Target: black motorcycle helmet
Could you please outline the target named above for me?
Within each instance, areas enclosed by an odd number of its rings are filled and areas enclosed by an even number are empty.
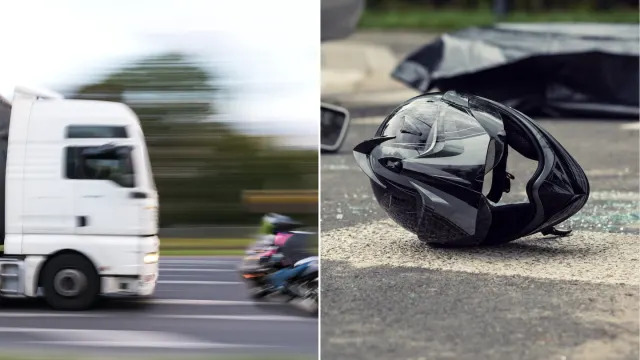
[[[583,170],[573,157],[545,130],[528,117],[516,110],[493,101],[472,95],[462,95],[449,91],[418,96],[407,101],[392,112],[383,122],[372,139],[362,142],[354,148],[354,156],[359,166],[370,179],[376,199],[392,219],[427,243],[454,246],[504,243],[534,233],[565,235],[569,232],[553,228],[580,210],[588,199],[589,183]],[[511,176],[505,169],[509,148],[538,163],[538,167],[526,186],[528,203],[498,204],[503,192],[509,192]],[[486,196],[482,193],[484,179],[487,174],[491,175],[491,186]]]

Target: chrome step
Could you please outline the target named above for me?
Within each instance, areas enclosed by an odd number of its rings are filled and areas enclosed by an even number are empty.
[[[0,261],[0,294],[5,295],[17,295],[22,294],[24,289],[23,278],[24,272],[23,263],[19,261]]]

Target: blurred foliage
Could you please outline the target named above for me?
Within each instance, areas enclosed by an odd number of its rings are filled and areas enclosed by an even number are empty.
[[[215,114],[214,99],[226,90],[216,84],[216,78],[184,54],[168,53],[146,58],[112,73],[98,83],[81,86],[71,97],[82,99],[91,99],[123,102],[130,106],[140,119],[146,137],[156,183],[160,196],[160,216],[161,226],[192,224],[257,224],[261,214],[248,214],[241,202],[241,190],[274,189],[317,189],[318,156],[316,151],[293,150],[276,147],[270,138],[244,135],[219,122],[205,121]],[[317,223],[317,215],[300,216],[313,224]]]
[[[359,24],[359,28],[378,29],[414,29],[432,31],[448,31],[475,26],[486,26],[496,23],[496,16],[490,9],[472,10],[440,9],[436,10],[411,8],[412,9],[380,10],[368,10],[364,12]],[[638,23],[638,16],[637,12],[622,10],[597,12],[589,11],[561,11],[544,13],[540,12],[510,11],[500,22],[589,22],[626,23]]]
[[[506,0],[510,10],[517,11],[535,12],[539,11],[543,12],[561,10],[575,10],[594,11],[619,9],[638,9],[639,5],[637,0],[569,0],[563,1],[541,0]],[[389,10],[393,9],[398,10],[410,8],[459,9],[473,10],[474,9],[489,9],[493,7],[495,0],[367,0],[366,5],[368,9],[381,10]]]

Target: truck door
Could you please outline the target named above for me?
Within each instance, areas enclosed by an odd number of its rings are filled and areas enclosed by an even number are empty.
[[[132,146],[107,144],[102,146],[79,146],[67,148],[67,157],[70,162],[67,177],[71,179],[76,179],[75,197],[76,233],[87,235],[129,235],[133,236],[140,235],[139,207],[137,196],[136,175],[134,171]]]

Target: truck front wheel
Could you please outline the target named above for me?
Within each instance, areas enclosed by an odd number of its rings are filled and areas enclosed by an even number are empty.
[[[92,263],[82,256],[73,254],[65,254],[54,257],[45,266],[42,273],[43,279],[44,295],[47,302],[52,308],[60,310],[83,310],[92,306],[96,300],[99,294],[100,286],[99,277]]]

